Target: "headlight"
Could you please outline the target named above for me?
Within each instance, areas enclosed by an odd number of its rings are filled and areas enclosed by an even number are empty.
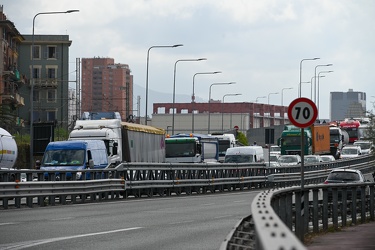
[[[77,172],[76,175],[76,179],[79,180],[80,180],[82,176],[82,172]]]

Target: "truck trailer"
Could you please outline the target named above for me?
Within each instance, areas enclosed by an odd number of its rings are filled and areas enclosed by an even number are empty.
[[[309,127],[304,129],[304,155],[309,155],[316,154],[314,155],[330,154],[330,130],[328,124],[314,124]],[[282,155],[287,155],[296,154],[301,155],[301,129],[296,127],[292,125],[287,125],[283,131],[280,138],[278,140],[278,145],[280,146]]]
[[[155,162],[160,163],[165,162],[165,130],[150,126],[132,123],[123,122],[118,119],[102,119],[100,120],[77,120],[74,128],[69,136],[69,140],[91,140],[89,139],[103,140],[107,149],[108,159],[112,166],[117,165],[123,162]]]
[[[14,138],[9,132],[2,128],[0,128],[0,169],[13,169],[16,162],[18,154],[18,150],[16,142]]]

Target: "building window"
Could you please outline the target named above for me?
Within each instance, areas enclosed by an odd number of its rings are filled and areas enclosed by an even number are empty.
[[[47,121],[55,121],[56,119],[56,110],[47,110]]]
[[[56,59],[57,57],[57,47],[55,46],[47,46],[47,58],[50,59]]]
[[[34,49],[32,51],[32,55],[33,59],[41,59],[41,46],[39,45],[34,45]]]
[[[57,95],[57,90],[55,89],[50,89],[48,90],[47,91],[47,102],[52,103],[50,102],[56,103]]]
[[[40,91],[38,89],[34,89],[33,94],[33,101],[36,102],[40,102]]]
[[[40,67],[36,67],[34,66],[33,70],[33,74],[32,78],[37,79],[39,79],[41,77],[40,72]]]
[[[47,78],[51,79],[55,79],[56,77],[56,69],[54,68],[47,68]]]

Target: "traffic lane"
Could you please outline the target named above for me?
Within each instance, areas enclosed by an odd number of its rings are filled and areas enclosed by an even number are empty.
[[[206,246],[210,249],[217,249],[223,240],[235,224],[242,218],[250,214],[250,205],[252,200],[260,191],[253,191],[193,196],[185,196],[165,198],[131,200],[90,204],[74,205],[2,211],[0,228],[1,232],[1,248],[6,244],[30,244],[31,248],[45,249],[55,247],[61,249],[84,248],[88,249],[97,246],[109,246],[104,243],[109,241],[111,248],[123,246],[124,242],[131,245],[131,250],[148,243],[152,249],[155,242],[173,248],[179,242],[187,242],[185,245]],[[40,244],[30,242],[40,239]],[[197,241],[197,235],[202,235],[201,240]],[[191,239],[189,235],[196,235]]]

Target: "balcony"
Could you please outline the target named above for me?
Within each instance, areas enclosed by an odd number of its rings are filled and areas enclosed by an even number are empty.
[[[34,80],[34,88],[56,88],[58,87],[58,83],[57,79],[53,78],[41,79],[37,78],[35,79]],[[30,85],[32,84],[32,80],[30,80]]]
[[[18,107],[23,106],[25,105],[24,98],[19,95],[18,93],[13,93],[7,92],[2,95],[2,103],[9,104],[13,104]]]

